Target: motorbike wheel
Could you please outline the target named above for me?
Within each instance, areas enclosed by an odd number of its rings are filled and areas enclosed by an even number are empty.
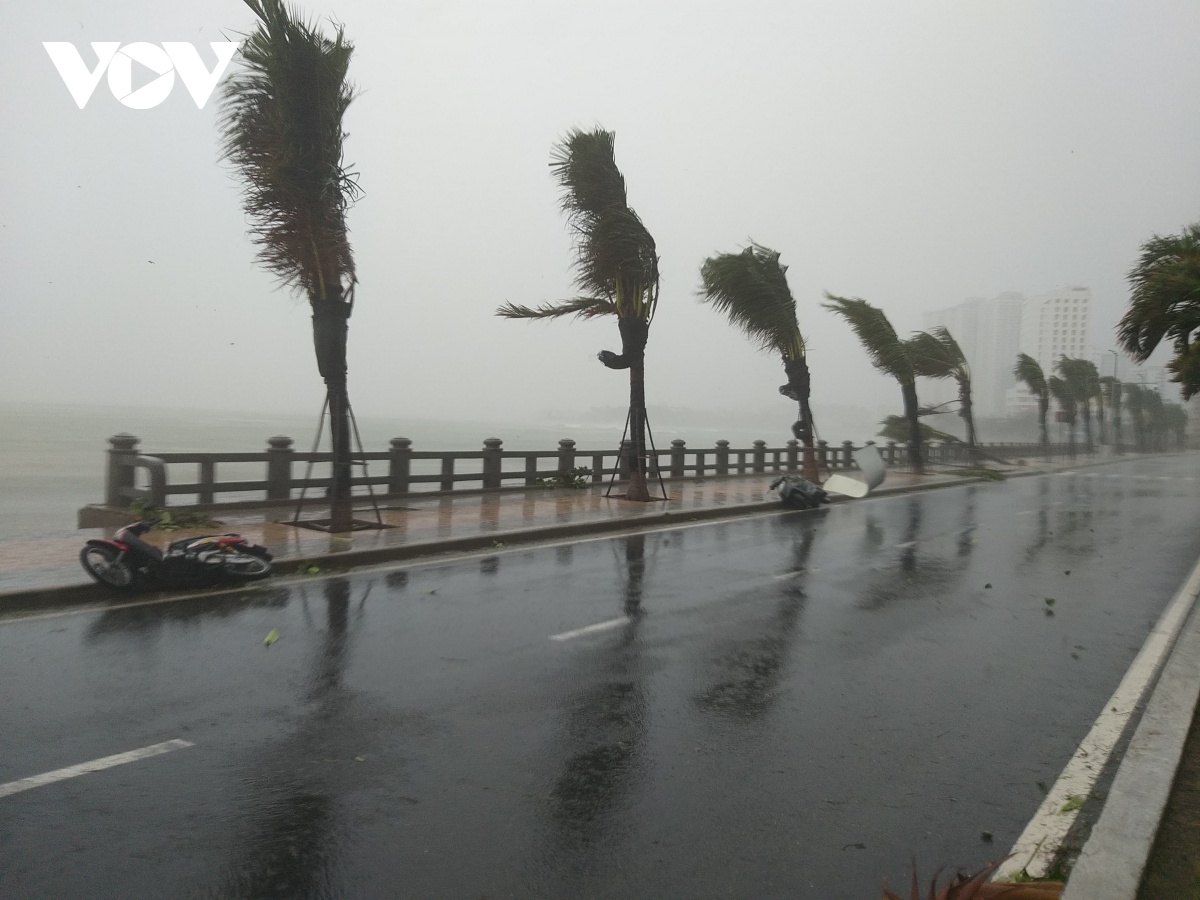
[[[84,547],[80,554],[80,560],[83,567],[96,582],[118,590],[131,590],[136,584],[133,570],[125,561],[120,559],[120,555],[111,548],[93,545]]]
[[[272,572],[272,564],[256,555],[239,552],[226,554],[222,562],[222,569],[227,577],[243,580],[257,580],[268,577]]]

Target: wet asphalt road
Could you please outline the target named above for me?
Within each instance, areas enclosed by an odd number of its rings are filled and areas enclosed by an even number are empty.
[[[978,864],[1004,854],[1041,801],[1037,781],[1052,783],[1200,553],[1200,460],[1192,455],[840,505],[815,514],[773,516],[252,590],[219,603],[190,601],[0,625],[0,783],[180,737],[194,747],[0,798],[0,898],[687,898],[875,898],[884,877],[903,881],[911,854],[922,870]],[[629,620],[561,641],[550,637],[627,616]]]

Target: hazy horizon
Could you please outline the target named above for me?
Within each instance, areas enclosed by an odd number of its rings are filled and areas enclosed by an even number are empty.
[[[791,414],[775,393],[783,368],[695,300],[699,265],[707,255],[756,240],[782,251],[810,350],[814,398],[900,411],[897,386],[874,372],[846,325],[819,307],[823,290],[863,297],[885,308],[900,332],[919,328],[925,311],[1011,290],[1028,295],[1075,283],[1094,292],[1096,348],[1106,349],[1126,298],[1124,276],[1150,234],[1174,232],[1196,218],[1200,191],[1200,60],[1192,49],[1200,8],[1183,2],[1014,4],[857,3],[605,4],[368,3],[302,3],[309,18],[338,18],[357,47],[350,74],[362,92],[349,111],[347,155],[366,194],[349,216],[361,284],[350,330],[350,390],[360,416],[528,419],[554,409],[622,407],[628,380],[596,362],[595,352],[619,344],[614,321],[515,323],[491,315],[503,300],[527,303],[570,296],[570,244],[548,168],[550,145],[574,125],[614,129],[631,202],[657,240],[664,272],[660,308],[647,349],[647,405],[715,411],[759,406]],[[322,396],[304,300],[279,292],[254,260],[237,182],[217,159],[217,97],[199,111],[180,84],[160,107],[142,111],[121,107],[102,81],[84,111],[77,108],[40,42],[73,41],[93,66],[89,41],[193,41],[211,66],[208,42],[251,29],[252,13],[236,0],[165,6],[140,0],[110,7],[68,0],[11,9],[3,37],[6,122],[0,227],[10,280],[0,337],[0,380],[9,399],[146,406],[318,412]]]

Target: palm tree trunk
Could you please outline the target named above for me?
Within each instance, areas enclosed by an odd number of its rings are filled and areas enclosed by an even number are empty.
[[[802,474],[805,479],[815,484],[819,482],[819,473],[816,461],[813,422],[810,404],[811,385],[810,374],[804,355],[792,359],[784,358],[784,365],[788,378],[788,384],[781,388],[782,393],[786,387],[788,393],[798,401],[800,417],[800,428],[798,436],[803,447],[803,457]]]
[[[1115,452],[1118,454],[1124,454],[1122,443],[1123,439],[1121,413],[1119,406],[1115,406],[1113,412],[1114,413],[1113,424]]]
[[[1085,401],[1082,406],[1085,438],[1085,452],[1089,454],[1093,452],[1093,446],[1091,422],[1091,410],[1089,401]]]
[[[918,413],[918,400],[915,383],[901,383],[905,414],[909,424],[910,432],[908,444],[908,453],[911,471],[918,474],[924,474],[924,468],[922,456],[920,425]]]
[[[976,442],[976,433],[973,418],[973,406],[970,383],[969,381],[963,381],[959,383],[960,403],[960,413],[964,421],[968,448],[968,454],[973,465],[977,465],[979,461],[979,455]]]
[[[346,352],[350,306],[339,298],[312,302],[314,344],[319,371],[326,384],[331,423],[332,466],[329,496],[330,506],[330,532],[346,532],[352,530],[351,468],[350,461],[351,447]]]
[[[1098,397],[1097,402],[1097,415],[1099,426],[1099,443],[1103,445],[1107,444],[1107,438],[1104,408],[1104,401]]]
[[[651,499],[648,489],[646,466],[644,355],[639,353],[630,363],[630,457],[629,461],[630,479],[626,499],[637,501],[647,501]]]
[[[1048,461],[1050,457],[1049,448],[1049,439],[1047,423],[1049,404],[1049,398],[1045,398],[1039,397],[1038,402],[1039,432],[1039,439],[1045,457]]]

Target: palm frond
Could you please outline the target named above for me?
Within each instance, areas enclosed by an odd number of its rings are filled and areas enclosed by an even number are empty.
[[[906,416],[891,414],[879,422],[881,427],[876,435],[898,443],[905,443],[909,440],[911,433],[911,426]],[[920,438],[923,442],[936,441],[955,442],[962,443],[961,439],[921,422],[919,426]]]
[[[574,128],[552,148],[551,168],[562,189],[561,205],[573,227],[587,231],[588,219],[601,215],[607,208],[628,206],[625,181],[615,161],[615,134],[599,128],[589,132]]]
[[[957,363],[947,346],[929,332],[915,332],[905,342],[916,375],[937,379],[952,377],[956,374]]]
[[[859,298],[841,298],[826,292],[827,303],[822,305],[845,318],[855,332],[875,367],[897,379],[902,384],[912,384],[916,374],[905,342],[900,339],[883,311]]]
[[[1024,383],[1033,395],[1041,399],[1048,399],[1049,393],[1046,378],[1041,366],[1035,359],[1024,353],[1018,353],[1017,360],[1013,370],[1013,376],[1019,381]]]
[[[1127,277],[1132,289],[1129,309],[1117,325],[1118,343],[1139,362],[1146,360],[1163,338],[1170,338],[1180,353],[1191,343],[1190,337],[1200,326],[1200,222],[1187,227],[1180,235],[1162,236],[1156,235],[1143,245],[1140,260]]]
[[[570,315],[580,318],[587,319],[608,315],[616,315],[617,311],[615,303],[604,298],[578,297],[568,300],[560,301],[556,303],[546,302],[534,307],[519,305],[508,302],[499,307],[495,314],[500,317],[518,319],[533,319],[554,318]]]
[[[625,181],[614,160],[615,134],[598,128],[592,131],[572,130],[552,151],[551,168],[562,189],[561,203],[575,239],[575,282],[580,291],[588,295],[609,298],[615,303],[620,317],[649,321],[653,316],[658,297],[660,276],[655,242],[636,212],[628,206]]]
[[[698,293],[700,299],[728,316],[731,323],[742,330],[762,349],[780,352],[786,360],[801,358],[805,352],[805,343],[797,321],[796,306],[786,279],[787,267],[781,264],[778,252],[752,242],[740,253],[723,253],[708,258],[701,267],[702,286]]]
[[[245,0],[261,21],[241,46],[242,66],[222,87],[221,116],[222,157],[232,163],[243,179],[245,208],[260,261],[287,286],[300,287],[313,300],[338,299],[354,280],[354,265],[345,218],[348,207],[360,196],[356,174],[345,166],[343,116],[356,94],[346,77],[353,47],[339,26],[331,39],[300,19],[296,10],[277,0]]]
[[[1047,380],[1048,391],[1055,400],[1062,411],[1066,413],[1070,421],[1074,422],[1077,399],[1068,381],[1058,376],[1050,376]]]

